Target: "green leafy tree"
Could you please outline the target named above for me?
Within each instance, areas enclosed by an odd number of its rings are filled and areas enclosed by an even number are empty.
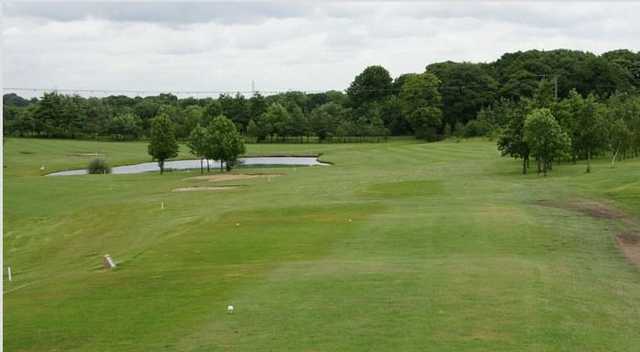
[[[410,124],[417,138],[423,138],[429,140],[436,140],[437,133],[442,124],[441,97],[438,88],[440,81],[436,76],[430,73],[408,76],[401,88],[399,98],[401,102],[402,110]]]
[[[618,94],[608,99],[607,103],[609,114],[609,120],[614,121],[617,119],[622,119],[627,127],[630,135],[629,138],[628,146],[620,151],[622,153],[621,157],[624,158],[636,156],[640,155],[640,96],[624,94]]]
[[[142,120],[138,117],[131,113],[126,113],[117,116],[112,119],[109,125],[109,132],[112,139],[119,140],[132,140],[137,138],[141,135],[142,131],[141,124],[142,126]]]
[[[63,107],[62,96],[54,92],[52,93],[45,93],[39,103],[34,113],[34,118],[36,119],[37,127],[44,136],[51,137],[62,137],[62,132],[59,127],[60,123],[63,118]]]
[[[254,119],[251,119],[248,124],[247,127],[247,136],[254,138],[257,143],[261,140],[261,133],[258,125],[255,121]]]
[[[301,108],[296,104],[292,104],[290,108],[288,109],[290,117],[288,120],[288,124],[287,129],[289,135],[294,136],[300,137],[301,142],[303,137],[308,134],[309,126],[309,122],[306,116]]]
[[[266,130],[271,138],[276,135],[282,138],[286,137],[288,134],[288,129],[289,125],[290,115],[286,108],[279,103],[274,103],[269,105],[261,120],[263,121]]]
[[[163,174],[165,160],[175,157],[178,155],[179,146],[176,140],[175,132],[175,128],[169,117],[167,115],[161,114],[154,118],[151,122],[150,142],[148,146],[148,153],[157,161],[160,168],[160,173]]]
[[[133,108],[134,110],[134,114],[142,119],[143,123],[142,127],[145,132],[149,132],[151,121],[154,117],[158,115],[161,105],[155,101],[149,98],[145,98],[142,100],[137,102]]]
[[[593,154],[606,149],[608,145],[607,140],[607,116],[606,106],[597,102],[595,96],[591,95],[584,99],[577,91],[573,90],[569,93],[569,97],[558,104],[557,112],[561,124],[571,137],[572,143],[571,149],[574,160],[580,156],[587,160],[587,167],[586,172],[591,172],[591,161]]]
[[[620,118],[616,118],[609,126],[608,133],[609,149],[611,153],[611,167],[615,167],[615,162],[620,152],[624,153],[630,146],[632,142],[633,136],[632,132],[627,125],[624,119]]]
[[[322,142],[335,135],[336,129],[340,122],[345,119],[347,112],[342,106],[332,102],[321,105],[311,112],[310,121],[311,128],[313,132],[318,138]]]
[[[524,135],[523,140],[527,145],[531,153],[538,161],[545,176],[547,175],[547,171],[551,168],[553,160],[566,156],[570,148],[570,138],[558,123],[549,109],[544,108],[540,108],[532,111],[527,117],[524,124]]]
[[[443,118],[444,122],[452,124],[459,121],[465,124],[476,117],[477,112],[483,107],[491,105],[497,97],[498,89],[498,83],[490,73],[490,69],[487,64],[464,63],[459,63],[449,61],[445,62],[433,64],[426,67],[426,71],[437,76],[440,82],[438,88],[442,97],[443,107]]]
[[[463,123],[459,121],[455,123],[452,134],[457,138],[462,138],[464,135],[464,125],[462,124]]]
[[[408,135],[413,133],[411,126],[402,110],[402,102],[397,95],[393,95],[383,100],[380,106],[380,114],[386,128],[388,128],[391,135]],[[397,88],[398,93],[401,88]],[[394,92],[397,90],[394,87]]]
[[[179,134],[177,130],[177,136],[187,136],[187,138],[197,125],[203,125],[206,123],[205,118],[205,111],[203,107],[196,105],[188,105],[183,110],[183,122],[181,126],[182,131]]]
[[[408,118],[415,132],[416,137],[430,141],[435,141],[437,138],[437,130],[442,124],[442,113],[440,109],[428,106],[417,109],[411,112]]]
[[[250,120],[257,120],[266,110],[268,105],[265,98],[257,91],[249,100],[249,114]],[[248,123],[247,126],[248,129]]]
[[[531,109],[531,104],[528,100],[524,99],[517,103],[508,107],[504,106],[501,113],[505,114],[504,120],[508,121],[497,140],[498,149],[503,156],[510,156],[517,159],[522,159],[522,173],[527,174],[529,164],[530,148],[524,138],[524,131],[525,119]]]
[[[236,93],[234,96],[222,94],[218,100],[221,108],[221,114],[231,119],[240,129],[245,130],[246,127],[251,117],[250,103],[241,93]]]
[[[448,138],[451,137],[452,133],[452,129],[451,125],[447,123],[448,124],[445,124],[443,131],[443,136],[444,138]]]
[[[223,170],[223,165],[226,166],[227,171],[230,171],[236,163],[239,156],[245,152],[245,148],[243,140],[234,123],[223,115],[220,115],[212,120],[211,124],[207,127],[207,150],[208,158],[215,159],[220,161],[220,169]]]
[[[199,158],[201,167],[201,173],[203,173],[203,160],[205,159],[207,152],[207,130],[198,123],[191,132],[188,140],[187,144],[190,149],[191,153]],[[207,159],[207,171],[209,171],[209,163]]]
[[[361,73],[357,75],[347,90],[347,95],[352,108],[357,109],[371,103],[381,101],[388,96],[392,94],[392,79],[388,71],[383,66],[369,66]]]

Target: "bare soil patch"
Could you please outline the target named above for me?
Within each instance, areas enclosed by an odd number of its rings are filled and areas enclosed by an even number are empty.
[[[566,209],[576,211],[595,218],[614,219],[621,219],[626,218],[626,214],[610,205],[600,202],[588,200],[572,200],[566,203],[556,202],[558,201],[540,200],[537,204],[544,206],[562,209]]]
[[[89,153],[75,152],[77,153],[72,153],[68,154],[69,156],[84,157],[104,157],[104,154],[102,153]]]
[[[186,187],[178,188],[171,190],[174,192],[189,192],[208,191],[222,191],[238,189],[240,187],[234,186],[228,186],[226,187]]]
[[[554,201],[542,200],[537,203],[543,206],[576,211],[591,217],[610,220],[619,220],[625,225],[626,230],[617,234],[615,239],[618,246],[628,260],[632,263],[640,267],[640,224],[637,223],[634,218],[628,215],[611,205],[601,202],[586,200],[573,200],[565,203]]]
[[[210,182],[217,182],[230,181],[251,179],[258,178],[268,178],[286,175],[279,173],[271,173],[269,174],[223,174],[207,175],[191,177],[184,180],[202,180]]]
[[[640,233],[628,232],[624,232],[616,235],[616,241],[618,245],[628,260],[636,265],[640,266]]]

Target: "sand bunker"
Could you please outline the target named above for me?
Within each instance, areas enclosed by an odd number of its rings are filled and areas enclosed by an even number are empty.
[[[240,187],[232,186],[229,186],[225,187],[186,187],[178,188],[171,190],[174,192],[188,192],[207,191],[220,191],[233,190],[238,188]]]
[[[211,182],[220,182],[227,181],[242,180],[258,178],[268,178],[281,176],[285,174],[216,174],[214,175],[207,175],[191,177],[184,180],[205,180]]]

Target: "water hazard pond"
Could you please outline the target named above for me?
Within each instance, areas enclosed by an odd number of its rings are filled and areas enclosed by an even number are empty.
[[[238,159],[241,166],[307,166],[330,165],[319,161],[317,157],[247,157]],[[110,172],[113,174],[134,174],[147,172],[160,171],[157,162],[147,162],[137,164],[113,167]],[[178,160],[165,162],[165,170],[179,170],[200,169],[200,159],[194,160]],[[60,176],[83,175],[87,174],[87,169],[76,169],[57,172],[47,174],[47,176]],[[209,162],[210,167],[215,169],[220,167],[220,162],[211,159]],[[203,164],[206,166],[206,162]]]

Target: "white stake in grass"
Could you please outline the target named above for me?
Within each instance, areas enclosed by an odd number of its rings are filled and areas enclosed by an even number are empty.
[[[161,209],[164,210],[165,206],[164,207],[164,202],[161,202]]]
[[[9,267],[7,267],[8,281],[12,281],[12,277],[11,268]]]
[[[105,256],[104,254],[103,265],[106,269],[111,269],[116,268],[116,264],[113,260],[111,256],[108,254],[106,254]]]

